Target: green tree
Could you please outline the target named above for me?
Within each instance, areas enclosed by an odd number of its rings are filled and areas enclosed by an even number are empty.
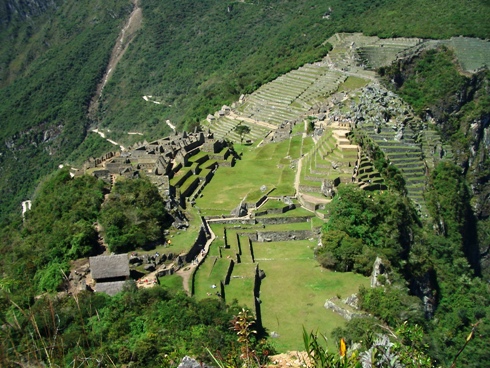
[[[108,198],[101,211],[99,220],[104,230],[105,239],[111,251],[118,253],[133,250],[139,247],[151,245],[163,240],[163,231],[169,224],[169,219],[162,200],[157,188],[146,178],[122,180],[116,182]]]
[[[249,126],[243,125],[240,124],[240,125],[235,126],[234,131],[238,134],[240,135],[241,143],[243,143],[243,140],[245,135],[250,133],[251,132],[251,128]]]

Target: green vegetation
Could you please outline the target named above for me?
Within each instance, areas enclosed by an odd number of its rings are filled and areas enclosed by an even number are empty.
[[[361,307],[393,328],[407,320],[423,326],[430,349],[430,355],[444,364],[449,364],[456,355],[472,325],[488,315],[488,284],[473,275],[480,273],[477,251],[478,247],[476,223],[471,214],[468,191],[460,169],[447,162],[441,162],[432,174],[427,206],[431,217],[422,228],[416,221],[401,196],[392,194],[373,196],[368,202],[358,190],[341,190],[329,209],[331,217],[325,228],[323,247],[317,250],[318,259],[326,266],[340,270],[356,269],[362,271],[366,264],[366,255],[379,255],[387,258],[389,262],[385,264],[385,276],[380,277],[379,282],[386,285],[382,288],[362,289],[359,294]],[[467,351],[459,357],[460,363],[466,366],[478,366],[480,362],[488,359],[483,340],[476,339],[467,346]],[[344,336],[351,342],[369,341],[370,326],[379,322],[365,320],[361,333],[355,321],[348,322],[346,328],[334,332],[334,336]],[[426,284],[432,291],[429,303],[438,306],[433,310],[421,304],[419,284]],[[477,329],[482,336],[488,335],[488,327],[485,323]],[[361,248],[360,241],[370,247]],[[433,315],[433,319],[426,319],[428,314]],[[388,208],[391,213],[382,215]]]
[[[131,251],[139,247],[154,246],[159,242],[163,242],[163,229],[168,226],[169,219],[161,197],[156,187],[146,179],[140,179],[136,180],[120,180],[116,182],[101,211],[100,216],[100,224],[102,227],[105,235],[104,237],[111,252],[120,253]]]
[[[54,291],[60,286],[63,280],[63,272],[67,271],[69,267],[68,261],[88,256],[94,254],[98,246],[97,235],[93,225],[97,218],[103,199],[104,184],[92,177],[85,176],[75,179],[71,178],[68,170],[64,169],[56,172],[50,177],[45,180],[37,192],[30,211],[26,212],[24,222],[17,218],[1,231],[1,250],[4,255],[0,262],[0,269],[2,273],[2,289],[7,290],[19,304],[28,303],[30,297],[45,291]]]
[[[87,135],[87,128],[93,124],[111,128],[111,138],[124,143],[134,140],[127,132],[139,129],[148,139],[167,134],[170,130],[165,121],[169,119],[179,126],[192,127],[210,112],[286,72],[324,56],[330,48],[323,42],[337,31],[358,31],[388,37],[394,36],[440,38],[462,35],[489,38],[490,32],[486,17],[489,5],[481,1],[464,3],[454,0],[447,2],[418,0],[409,4],[406,0],[365,2],[335,0],[327,5],[317,0],[240,2],[164,1],[149,0],[142,3],[143,24],[105,88],[98,114],[93,122],[87,119],[88,105],[102,76],[118,33],[132,6],[128,0],[84,0],[74,2],[59,2],[44,13],[34,11],[28,22],[16,16],[3,23],[0,33],[0,119],[3,123],[0,138],[8,144],[1,149],[0,220],[18,208],[19,203],[30,196],[38,180],[68,158],[70,163],[105,150],[107,144],[101,141],[80,147]],[[142,100],[143,95],[152,95],[160,105]],[[329,19],[323,19],[329,7],[333,9]]]
[[[73,159],[81,157],[71,153],[84,142],[90,122],[87,118],[87,106],[103,73],[120,26],[128,13],[128,3],[124,1],[81,0],[73,4],[51,9],[47,13],[28,22],[14,21],[0,31],[0,101],[1,141],[8,143],[1,148],[0,220],[19,207],[20,201],[29,198],[32,194],[35,183],[71,155]],[[90,146],[95,149],[90,155],[108,149],[104,142],[91,140]],[[86,144],[82,149],[87,150]]]
[[[341,271],[355,271],[367,275],[371,273],[373,262],[377,255],[383,256],[393,264],[399,264],[405,256],[409,246],[408,235],[411,231],[411,226],[416,224],[414,215],[408,204],[407,199],[396,194],[386,191],[382,193],[370,193],[349,185],[341,185],[336,196],[329,206],[329,221],[325,224],[322,239],[323,246],[316,250],[316,254],[320,263],[325,267]]]
[[[41,365],[45,362],[59,366],[72,366],[74,362],[85,361],[88,367],[94,365],[90,362],[97,360],[99,364],[121,366],[129,363],[135,367],[161,366],[175,367],[184,354],[190,354],[200,360],[209,361],[208,350],[231,361],[240,354],[238,348],[233,343],[236,339],[236,332],[230,329],[231,321],[241,310],[236,306],[227,307],[217,300],[206,299],[198,302],[182,293],[174,294],[160,287],[149,289],[137,290],[134,285],[128,284],[125,292],[113,297],[85,292],[73,297],[58,299],[44,297],[36,301],[30,309],[18,309],[2,296],[1,320],[9,326],[2,330],[2,353],[0,357],[0,364],[5,367],[13,366],[19,361],[32,365]],[[253,337],[249,344],[261,356],[262,349]]]
[[[346,92],[360,88],[365,87],[368,83],[368,81],[364,79],[357,77],[353,76],[349,76],[343,83],[339,85],[338,92],[346,91]]]
[[[79,165],[84,159],[114,148],[98,135],[87,132],[95,126],[112,129],[111,136],[125,144],[140,138],[127,136],[128,131],[141,130],[148,139],[169,133],[168,118],[180,128],[192,128],[210,112],[288,71],[323,57],[332,47],[323,41],[338,31],[359,31],[384,37],[411,36],[432,38],[459,35],[490,37],[488,1],[346,1],[334,0],[329,5],[317,0],[237,2],[167,1],[142,1],[143,25],[103,91],[100,109],[88,118],[88,106],[102,77],[118,33],[132,6],[128,0],[84,0],[61,2],[24,22],[21,15],[0,18],[0,119],[2,123],[0,157],[0,307],[0,366],[29,365],[70,366],[82,361],[90,365],[173,366],[186,353],[209,361],[208,350],[231,366],[241,366],[240,354],[250,361],[250,352],[263,350],[251,336],[252,321],[247,317],[233,319],[245,328],[231,331],[228,322],[240,309],[206,297],[211,285],[220,281],[245,237],[230,229],[229,248],[224,250],[223,226],[212,227],[219,236],[196,276],[195,299],[160,288],[137,292],[132,284],[114,298],[88,293],[57,299],[45,294],[62,290],[71,261],[100,252],[96,223],[101,221],[110,250],[120,252],[139,246],[160,248],[168,218],[157,191],[147,180],[127,180],[116,183],[103,206],[106,185],[89,176],[71,179],[67,168],[41,179],[61,163]],[[308,330],[319,329],[371,349],[374,331],[399,328],[403,341],[393,347],[399,361],[430,365],[426,351],[442,365],[449,365],[458,355],[461,366],[476,367],[490,359],[487,347],[489,304],[488,271],[481,264],[488,238],[488,148],[482,136],[490,113],[487,69],[471,77],[460,75],[450,49],[431,50],[380,71],[420,116],[432,115],[444,139],[453,146],[456,165],[445,161],[426,168],[430,175],[425,193],[427,217],[419,219],[407,201],[403,172],[391,166],[374,142],[369,153],[377,171],[383,175],[389,191],[368,193],[342,185],[326,212],[322,247],[315,251],[320,264],[339,272],[328,271],[314,263],[314,241],[255,243],[255,257],[265,272],[261,297],[264,326],[280,335],[273,343],[280,349],[299,349],[300,319]],[[297,135],[282,143],[236,147],[241,156],[234,168],[221,167],[196,202],[200,210],[191,214],[189,232],[170,232],[175,252],[189,248],[202,215],[227,214],[245,198],[252,203],[271,190],[278,196],[294,194],[294,162],[314,148],[313,138]],[[369,275],[376,255],[383,259],[387,273],[377,279],[383,287],[359,290],[360,306],[373,317],[345,322],[322,306],[327,296],[347,296],[368,283],[360,274]],[[228,288],[227,299],[251,305],[254,265],[245,250],[242,259]],[[322,220],[267,226],[267,230],[310,230]],[[185,169],[171,181],[185,191],[198,178],[187,178]],[[343,92],[360,87],[365,81],[350,76],[338,87]],[[345,366],[349,363],[323,352],[327,360],[315,364]],[[19,202],[32,197],[33,209],[20,218]],[[320,187],[313,171],[308,179],[302,172],[302,184]],[[319,152],[303,169],[327,163]],[[308,352],[318,348],[313,335],[304,334]],[[170,288],[179,288],[178,276],[159,280]],[[244,124],[235,132],[242,140],[250,128]],[[370,354],[380,362],[386,352],[379,348]],[[239,346],[234,345],[239,330],[248,333]],[[241,229],[255,233],[264,227],[260,224]],[[150,94],[159,105],[142,99]],[[464,341],[469,332],[478,338]]]
[[[251,132],[251,128],[249,126],[243,125],[237,125],[234,129],[235,132],[240,135],[240,138],[241,142],[239,143],[243,143],[243,140],[245,135],[250,133]]]
[[[317,266],[313,256],[313,249],[317,241],[307,240],[264,242],[252,242],[254,258],[253,262],[248,245],[249,241],[247,236],[240,236],[241,250],[240,263],[235,263],[229,285],[225,286],[226,302],[237,300],[239,304],[253,305],[253,293],[255,268],[257,265],[266,273],[260,288],[260,296],[262,312],[262,323],[269,333],[273,331],[279,335],[270,342],[278,351],[295,350],[301,349],[301,329],[303,324],[309,331],[319,329],[328,336],[334,329],[344,325],[343,319],[333,312],[324,308],[325,299],[339,295],[348,296],[357,291],[360,286],[368,286],[368,279],[360,275],[336,273],[325,270]],[[264,228],[261,224],[242,226],[240,228],[226,227],[226,237],[229,248],[224,248],[224,225],[213,225],[212,229],[218,238],[212,245],[206,261],[199,268],[195,275],[194,292],[197,299],[207,298],[217,292],[211,287],[223,280],[231,259],[235,259],[235,254],[239,252],[237,242],[237,234],[253,233],[257,231],[285,231],[297,229],[310,229],[310,223],[290,223],[278,225],[268,225]],[[286,213],[290,216],[306,215],[304,210],[296,209]],[[280,301],[289,300],[287,304]],[[300,319],[302,323],[296,323]]]
[[[287,159],[287,164],[277,164],[287,156],[290,142],[288,140],[282,142],[269,144],[256,148],[244,146],[244,154],[234,167],[220,167],[213,179],[204,189],[201,197],[196,200],[198,206],[204,214],[227,214],[240,203],[242,199],[246,197],[248,201],[255,201],[267,193],[259,190],[264,184],[268,191],[276,187],[273,195],[289,195],[294,194],[294,172],[289,166],[290,159]],[[218,209],[218,213],[212,211]]]
[[[381,71],[381,74],[387,73],[395,82],[399,88],[397,92],[411,105],[418,114],[422,114],[426,109],[430,109],[438,118],[442,118],[441,113],[452,111],[457,103],[456,96],[463,88],[468,81],[467,78],[459,74],[454,65],[454,56],[453,52],[444,48],[438,51],[436,50],[429,50],[424,53],[412,64],[408,64],[408,70],[403,68],[396,70],[396,66]]]

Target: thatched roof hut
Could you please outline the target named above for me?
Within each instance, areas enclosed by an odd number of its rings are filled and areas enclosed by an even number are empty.
[[[129,267],[128,254],[118,254],[120,255],[101,256],[91,257],[89,258],[91,274],[93,279],[99,282],[105,280],[110,281],[120,279],[124,280],[129,277],[130,272]]]

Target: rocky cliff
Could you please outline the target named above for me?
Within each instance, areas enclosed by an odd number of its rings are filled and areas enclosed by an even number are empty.
[[[490,218],[490,73],[486,67],[472,74],[462,72],[451,50],[444,47],[436,51],[432,49],[399,61],[387,70],[381,70],[387,85],[395,90],[413,105],[426,124],[433,124],[440,133],[443,140],[452,147],[454,163],[459,166],[471,190],[471,205],[473,213],[468,221],[478,228],[477,237],[469,237],[469,232],[463,230],[465,242],[471,241],[480,245],[479,254],[466,254],[473,265],[478,258],[483,276],[490,274],[489,244],[490,238],[487,228]],[[424,91],[423,95],[415,91]]]
[[[17,18],[23,20],[27,19],[34,16],[39,15],[46,11],[48,9],[57,6],[57,0],[0,0],[0,27],[3,27],[10,23],[13,19]]]

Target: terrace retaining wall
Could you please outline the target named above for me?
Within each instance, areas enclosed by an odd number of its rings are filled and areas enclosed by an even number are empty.
[[[295,217],[263,217],[257,220],[260,223],[267,225],[293,223],[310,222],[311,216],[299,216]]]
[[[288,231],[267,231],[251,233],[240,233],[239,236],[247,236],[250,240],[258,242],[273,242],[284,241],[301,240],[305,240],[314,237],[318,235],[316,231],[308,230],[292,230]]]

